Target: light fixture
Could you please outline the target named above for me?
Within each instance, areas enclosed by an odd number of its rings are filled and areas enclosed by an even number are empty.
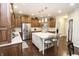
[[[74,6],[76,4],[74,3],[70,3],[70,6]]]
[[[42,19],[42,24],[44,21],[44,19]]]
[[[58,13],[61,13],[63,11],[59,10],[58,9]]]
[[[47,18],[45,18],[45,22],[47,22]]]
[[[15,6],[14,4],[14,8],[17,8],[16,4]]]
[[[67,19],[68,17],[68,15],[65,15],[64,18]]]
[[[39,23],[41,23],[41,20],[39,20]]]
[[[34,15],[33,13],[32,16]]]

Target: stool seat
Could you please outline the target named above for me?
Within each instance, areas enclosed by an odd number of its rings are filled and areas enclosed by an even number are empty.
[[[52,39],[52,41],[57,41],[57,39]]]
[[[53,42],[51,40],[47,40],[43,43],[49,44]]]

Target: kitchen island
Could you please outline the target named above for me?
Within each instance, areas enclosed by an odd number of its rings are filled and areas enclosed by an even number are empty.
[[[57,40],[57,34],[46,32],[34,32],[36,33],[32,33],[32,43],[39,49],[39,53],[41,51],[43,51],[43,56],[44,54],[44,49],[46,49],[46,46],[44,44],[45,40],[47,39],[51,40],[49,39],[53,40],[53,39]],[[50,47],[54,46],[53,43],[53,41]]]

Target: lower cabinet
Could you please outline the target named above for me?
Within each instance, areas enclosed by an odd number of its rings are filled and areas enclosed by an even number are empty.
[[[19,44],[9,45],[11,46],[0,47],[0,56],[22,56],[22,44],[20,42]]]

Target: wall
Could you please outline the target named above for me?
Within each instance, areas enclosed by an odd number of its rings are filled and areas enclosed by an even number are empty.
[[[72,14],[71,12],[69,19],[73,19],[73,42],[76,47],[79,47],[79,9],[76,9]]]
[[[56,19],[56,26],[59,30],[59,32],[61,35],[62,36],[67,36],[67,28],[66,30],[67,26],[66,23],[67,25],[67,18],[66,20],[63,16],[65,15],[59,15],[61,16],[57,16]]]
[[[68,19],[65,20],[63,17],[65,15],[61,15],[56,17],[57,21],[57,26],[59,29],[59,33],[62,35],[66,35],[68,38],[68,21],[71,19],[73,19],[73,39],[72,40],[74,44],[74,46],[79,47],[79,9],[76,9],[76,10],[68,14]]]

